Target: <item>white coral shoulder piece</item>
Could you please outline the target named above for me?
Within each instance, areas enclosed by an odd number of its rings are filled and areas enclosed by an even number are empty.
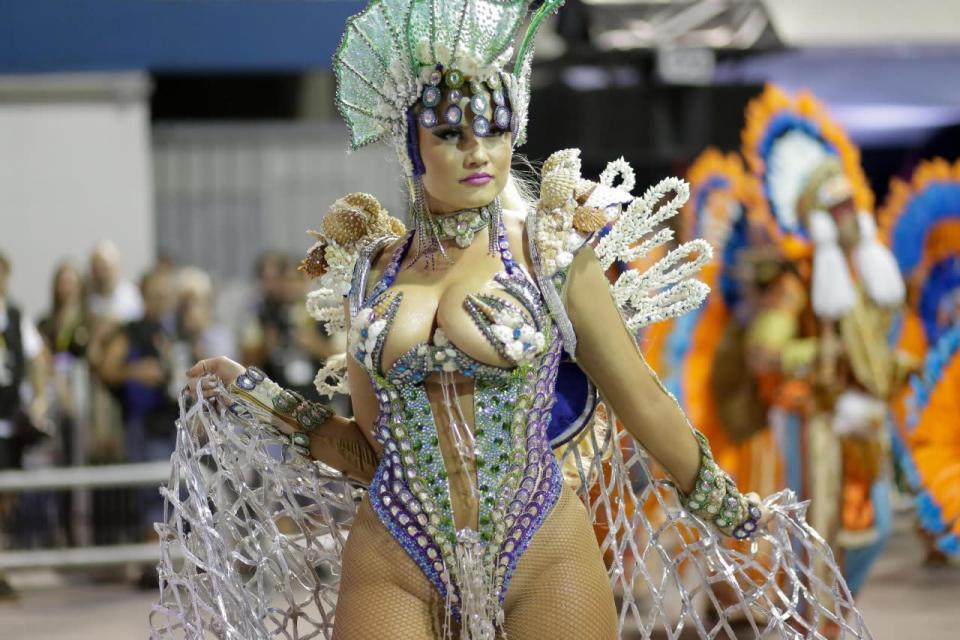
[[[634,332],[654,322],[678,316],[700,306],[709,292],[708,286],[694,279],[695,274],[712,258],[712,249],[706,241],[699,239],[685,243],[653,261],[654,252],[674,239],[673,231],[665,224],[678,213],[689,197],[689,185],[679,178],[668,178],[647,190],[642,197],[635,198],[629,193],[635,183],[635,172],[623,158],[610,163],[596,182],[581,178],[580,150],[565,149],[550,156],[543,166],[541,196],[538,202],[534,238],[541,280],[550,279],[570,265],[576,252],[601,228],[607,227],[609,232],[596,243],[595,250],[602,268],[606,271],[616,260],[631,266],[611,286],[612,294],[630,329]],[[651,265],[642,270],[632,265],[645,258]]]
[[[633,332],[650,324],[686,313],[701,305],[709,292],[709,286],[692,278],[712,257],[712,249],[706,241],[697,239],[685,243],[674,249],[642,271],[633,267],[621,274],[612,286],[615,301],[624,314],[628,326]],[[672,240],[674,233],[663,224],[677,213],[689,197],[689,185],[679,178],[666,178],[646,191],[642,197],[635,199],[596,246],[596,253],[603,269],[608,269],[616,260],[629,264],[649,256],[651,252]],[[660,204],[672,191],[673,197]]]

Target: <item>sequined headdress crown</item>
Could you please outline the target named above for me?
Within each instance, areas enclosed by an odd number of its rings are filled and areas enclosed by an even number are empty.
[[[425,125],[440,120],[432,108],[438,104],[441,85],[448,89],[448,101],[454,106],[444,116],[451,122],[458,117],[458,109],[470,108],[476,115],[494,104],[494,125],[513,130],[515,146],[524,141],[529,100],[529,81],[533,38],[543,18],[563,5],[563,0],[547,0],[533,14],[523,37],[512,70],[507,67],[513,57],[514,43],[533,3],[528,0],[372,0],[365,10],[349,19],[340,45],[333,59],[337,82],[337,106],[350,129],[352,149],[387,140],[394,145],[407,176],[419,174],[410,131],[416,120],[412,109],[420,100],[427,111]],[[460,88],[466,78],[476,82],[471,92],[480,101],[458,105],[463,95]],[[482,118],[479,127],[491,125]]]

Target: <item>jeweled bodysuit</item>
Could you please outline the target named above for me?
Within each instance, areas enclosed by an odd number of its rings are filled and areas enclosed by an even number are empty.
[[[480,331],[515,367],[505,368],[478,362],[454,346],[438,329],[432,342],[415,345],[384,372],[381,365],[382,349],[403,295],[389,292],[412,236],[398,248],[380,280],[358,309],[372,253],[384,245],[371,247],[359,258],[351,296],[353,321],[349,350],[371,376],[379,401],[379,415],[373,431],[384,452],[370,487],[371,505],[378,517],[457,613],[463,581],[479,578],[502,605],[510,579],[521,555],[559,496],[562,478],[547,435],[561,350],[561,344],[536,286],[511,257],[502,227],[498,249],[505,269],[494,278],[520,305],[492,295],[469,295],[464,304]],[[460,436],[472,440],[465,455],[475,458],[478,523],[458,530],[455,524],[448,477],[425,381],[430,374],[448,375],[456,372],[474,380],[474,433]]]

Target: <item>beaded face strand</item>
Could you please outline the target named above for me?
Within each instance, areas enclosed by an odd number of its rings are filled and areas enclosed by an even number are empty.
[[[442,113],[442,121],[451,126],[461,125],[468,110],[472,115],[471,126],[476,137],[486,137],[493,130],[514,131],[515,123],[504,81],[498,71],[483,81],[476,79],[468,80],[462,72],[452,68],[444,71],[443,64],[432,67],[423,67],[420,72],[424,87],[420,97],[418,123],[429,130],[440,124],[441,116],[437,111],[441,103],[445,88],[447,104]],[[492,106],[492,120],[486,116],[487,109]],[[469,97],[465,93],[464,88],[469,89]]]

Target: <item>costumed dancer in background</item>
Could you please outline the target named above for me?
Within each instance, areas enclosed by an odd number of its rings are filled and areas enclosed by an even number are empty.
[[[904,284],[892,254],[878,240],[871,193],[859,162],[859,153],[843,131],[808,92],[793,97],[772,85],[748,104],[742,149],[751,169],[761,183],[764,197],[758,204],[785,256],[793,261],[806,286],[809,301],[795,318],[792,331],[781,333],[781,363],[785,377],[804,381],[811,389],[806,411],[784,411],[772,413],[782,444],[790,487],[811,501],[811,521],[842,554],[843,572],[854,594],[863,586],[868,571],[890,532],[889,480],[887,470],[887,438],[884,426],[888,400],[903,382],[904,370],[886,342],[891,320],[904,301]]]
[[[893,328],[892,343],[917,363],[927,361],[911,388],[894,399],[894,442],[901,466],[912,489],[917,492],[916,502],[920,524],[930,535],[927,560],[928,564],[942,564],[946,556],[960,553],[957,535],[960,531],[960,433],[956,419],[960,403],[960,365],[956,354],[960,321],[960,162],[951,164],[941,158],[922,162],[908,181],[894,179],[887,199],[880,211],[881,230],[895,256],[908,285],[908,305]]]
[[[197,404],[184,403],[167,500],[171,517],[160,526],[162,595],[153,620],[156,635],[236,638],[303,637],[493,640],[615,638],[632,629],[647,637],[663,626],[674,637],[691,628],[701,639],[732,635],[727,617],[736,609],[748,618],[756,636],[809,637],[826,621],[839,623],[846,639],[871,637],[829,553],[788,491],[764,502],[774,527],[763,527],[762,509],[714,461],[708,445],[646,364],[635,343],[636,333],[653,322],[685,313],[701,303],[708,289],[690,277],[710,258],[710,246],[699,240],[682,245],[642,272],[628,268],[611,286],[605,270],[617,260],[629,265],[671,238],[662,226],[687,199],[686,183],[670,178],[636,198],[630,165],[613,161],[596,182],[581,177],[579,150],[558,151],[543,164],[539,199],[525,198],[510,168],[513,148],[525,140],[533,37],[542,19],[562,3],[489,0],[374,0],[349,22],[334,61],[338,103],[355,147],[379,141],[393,143],[410,188],[410,232],[367,194],[353,193],[334,203],[303,266],[320,284],[307,301],[316,320],[349,330],[347,354],[317,374],[324,385],[335,374],[350,391],[354,417],[335,416],[330,408],[281,388],[259,371],[220,357],[200,361],[189,373]],[[762,539],[791,580],[772,591],[777,568],[756,576],[752,552],[718,545],[722,538]],[[609,425],[589,460],[580,458],[579,438],[597,435],[584,416],[596,402],[602,392]],[[631,470],[647,471],[643,451],[649,451],[674,480],[651,480],[638,495],[630,481]],[[577,462],[578,493],[565,483],[553,449],[565,442]],[[626,505],[642,503],[651,491],[657,495],[667,520],[654,529],[641,508],[626,514]],[[832,568],[817,599],[801,577],[810,572],[809,558]],[[739,597],[731,608],[716,602],[704,583],[728,582]],[[598,546],[591,524],[601,510],[611,530]],[[699,582],[689,587],[679,580],[679,564],[696,565]],[[651,597],[648,607],[636,601],[635,582]],[[611,474],[596,475],[609,448]],[[513,43],[530,12],[513,65]],[[712,621],[702,615],[701,602],[716,611]],[[679,613],[664,603],[676,596]],[[799,601],[815,605],[800,613]]]
[[[766,495],[783,485],[773,442],[766,421],[767,408],[759,388],[757,362],[748,343],[748,330],[760,304],[757,279],[760,275],[754,263],[758,243],[765,239],[761,229],[754,229],[750,222],[751,182],[738,153],[723,154],[714,149],[709,149],[696,159],[687,172],[692,194],[681,217],[681,242],[701,236],[714,248],[714,259],[703,269],[703,280],[714,292],[702,308],[676,319],[668,342],[671,371],[665,383],[688,413],[692,422],[704,426],[701,430],[711,441],[717,461],[742,485]]]

